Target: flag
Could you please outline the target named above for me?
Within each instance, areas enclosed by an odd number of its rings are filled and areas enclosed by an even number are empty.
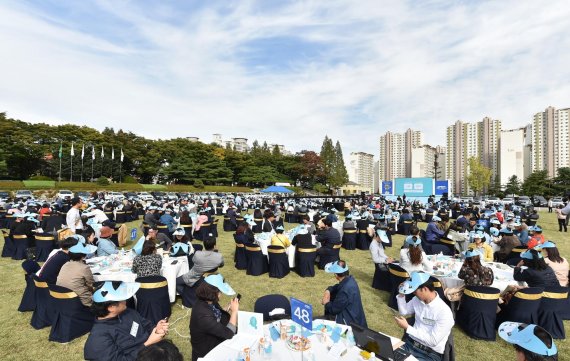
[[[72,141],[71,152],[72,153],[70,153],[73,158],[74,155],[74,146]]]
[[[94,145],[92,145],[92,160],[96,159],[95,158],[95,152]]]
[[[114,146],[112,149],[111,159],[114,160]]]
[[[124,158],[124,154],[122,148],[121,149],[121,156],[120,161],[123,162]]]
[[[102,146],[101,154],[101,158],[104,158],[104,147]]]
[[[62,142],[60,142],[59,155],[60,160],[62,157]]]
[[[85,149],[84,144],[82,146],[81,158],[83,161],[84,157],[84,155],[85,151],[84,153]]]

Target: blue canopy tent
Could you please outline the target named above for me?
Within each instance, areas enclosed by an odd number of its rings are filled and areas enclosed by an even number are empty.
[[[260,191],[263,193],[293,193],[293,191],[289,189],[282,186],[271,186],[267,188]]]

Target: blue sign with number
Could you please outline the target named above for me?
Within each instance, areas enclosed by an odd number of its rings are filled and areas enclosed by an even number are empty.
[[[291,317],[292,321],[308,329],[308,330],[312,330],[312,306],[297,299],[291,297]]]
[[[131,231],[131,242],[133,239],[134,241],[137,236],[137,229],[135,228],[134,227]]]

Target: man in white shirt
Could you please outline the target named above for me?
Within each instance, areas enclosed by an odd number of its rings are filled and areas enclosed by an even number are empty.
[[[82,215],[85,217],[89,218],[93,217],[95,221],[95,223],[101,224],[106,221],[108,220],[108,216],[104,213],[104,211],[100,209],[93,205],[88,208]]]
[[[74,197],[71,201],[71,207],[67,213],[66,220],[67,227],[74,233],[81,233],[83,229],[83,225],[80,214],[79,209],[82,204],[82,200],[78,197]]]
[[[430,280],[430,275],[422,272],[413,272],[410,278],[401,284],[397,298],[398,307],[401,315],[415,315],[415,326],[410,326],[404,317],[395,317],[396,323],[406,332],[403,340],[405,344],[402,348],[415,356],[418,360],[441,361],[449,335],[454,324],[454,320],[451,310],[439,296]],[[413,299],[406,303],[405,294],[415,294]]]

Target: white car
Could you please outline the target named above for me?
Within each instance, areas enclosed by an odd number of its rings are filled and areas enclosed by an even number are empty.
[[[29,190],[18,190],[15,194],[15,200],[21,200],[25,201],[26,200],[33,200],[34,198],[33,193]]]
[[[510,197],[506,197],[502,199],[502,204],[505,205],[509,205],[514,203],[514,198]]]
[[[139,198],[144,201],[154,201],[154,198],[150,193],[146,192],[139,192],[138,195]]]
[[[56,195],[56,197],[62,199],[62,200],[68,198],[73,198],[73,192],[72,192],[68,190],[60,190]]]
[[[105,195],[105,200],[112,201],[121,201],[124,199],[124,195],[122,193],[118,192],[108,192],[106,196]]]
[[[562,197],[556,197],[552,199],[552,206],[555,208],[559,207],[560,205],[565,206],[565,202],[564,204]]]

